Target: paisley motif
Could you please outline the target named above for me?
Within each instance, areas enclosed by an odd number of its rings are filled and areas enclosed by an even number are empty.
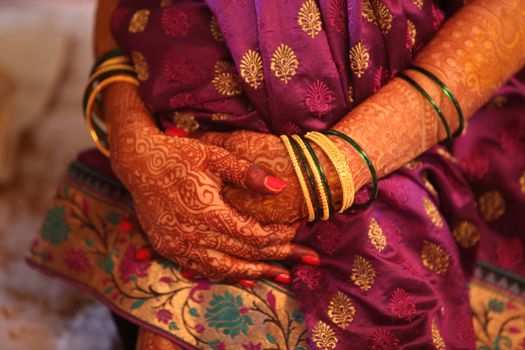
[[[299,62],[295,54],[292,49],[288,46],[284,44],[280,44],[275,51],[272,56],[271,61],[271,69],[276,77],[286,84],[289,82],[296,73],[299,66]]]
[[[143,32],[148,22],[150,11],[147,9],[142,9],[137,11],[133,14],[128,27],[128,31],[131,33],[136,33]]]
[[[332,298],[329,303],[327,314],[333,323],[344,330],[353,320],[357,309],[346,294],[342,292],[338,291]]]
[[[391,332],[383,329],[377,329],[374,334],[372,338],[371,345],[371,350],[393,350],[398,349],[400,340],[394,336]]]
[[[370,57],[369,53],[365,46],[360,42],[353,46],[349,53],[350,65],[352,72],[359,78],[361,78],[365,72],[369,68]]]
[[[371,218],[368,231],[368,236],[369,240],[374,247],[375,247],[378,252],[380,252],[386,247],[387,243],[387,239],[382,229],[375,218]]]
[[[308,89],[306,95],[305,101],[305,105],[309,108],[310,112],[317,114],[318,117],[320,117],[324,114],[330,110],[330,106],[334,99],[333,93],[330,89],[325,83],[320,80],[316,80]]]
[[[441,228],[445,225],[438,210],[432,201],[432,200],[427,197],[422,197],[422,201],[424,209],[428,217],[434,226]]]
[[[352,103],[354,102],[353,93],[353,86],[349,85],[348,88],[348,100],[351,104]]]
[[[241,93],[240,79],[236,72],[234,72],[234,67],[231,62],[223,61],[219,61],[215,64],[214,71],[215,75],[212,81],[213,86],[218,93],[225,96],[233,96],[240,95]]]
[[[392,26],[393,17],[389,9],[383,4],[381,0],[364,0],[362,7],[362,15],[368,22],[376,24],[384,35],[388,34]]]
[[[321,32],[322,28],[321,14],[318,7],[314,0],[306,0],[299,9],[297,21],[303,32],[304,32],[313,39],[316,36]]]
[[[148,80],[149,76],[149,71],[147,62],[143,54],[137,51],[132,51],[131,56],[137,74],[137,78],[142,81]]]
[[[408,294],[404,289],[398,288],[393,292],[390,301],[389,306],[389,310],[392,316],[410,321],[412,320],[416,313],[416,306],[413,297]]]
[[[407,21],[407,37],[406,48],[408,49],[412,49],[414,46],[416,41],[416,37],[417,33],[415,25],[412,21],[408,20]]]
[[[331,350],[336,348],[338,341],[332,328],[327,324],[322,321],[318,321],[313,328],[312,335],[312,340],[315,344],[318,350]]]
[[[351,280],[363,291],[368,291],[373,285],[375,281],[376,275],[375,270],[372,265],[368,260],[361,256],[355,256],[352,268]]]
[[[449,256],[445,250],[439,245],[435,243],[429,242],[425,240],[423,243],[423,247],[421,253],[421,259],[422,265],[431,271],[439,275],[444,275],[448,269],[449,263]]]
[[[246,83],[256,90],[260,87],[262,82],[264,79],[262,59],[260,53],[256,51],[249,49],[243,56],[240,63],[240,74],[244,81]]]
[[[212,35],[216,41],[220,42],[224,42],[225,40],[224,36],[220,29],[219,24],[216,18],[217,17],[212,16],[210,22],[210,30]]]
[[[424,0],[412,0],[412,3],[421,10],[424,4]]]
[[[432,339],[435,346],[437,350],[445,350],[446,348],[444,341],[439,330],[435,319],[432,320],[431,331]]]
[[[213,113],[211,119],[215,121],[227,120],[231,118],[231,114],[225,113]]]
[[[328,16],[329,18],[329,22],[330,26],[334,28],[338,32],[342,32],[345,30],[347,21],[346,16],[346,5],[345,0],[333,0],[330,5]]]

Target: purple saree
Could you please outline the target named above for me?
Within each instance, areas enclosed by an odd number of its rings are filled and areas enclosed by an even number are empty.
[[[321,266],[294,265],[292,291],[266,282],[252,289],[183,278],[176,267],[160,259],[141,261],[134,253],[148,243],[136,223],[129,199],[110,171],[107,162],[95,152],[84,153],[72,167],[31,253],[30,262],[76,282],[135,323],[158,332],[188,348],[217,349],[473,349],[477,345],[484,349],[517,346],[522,337],[525,303],[516,296],[522,292],[525,270],[522,239],[525,203],[525,90],[518,76],[501,91],[499,96],[472,119],[466,134],[456,141],[449,152],[438,146],[380,181],[379,198],[369,209],[338,214],[328,221],[311,223],[299,232],[295,240],[316,250],[321,256]],[[290,134],[327,129],[409,64],[414,53],[432,37],[446,15],[439,3],[428,0],[291,0],[283,1],[223,0],[150,1],[122,0],[113,17],[114,36],[134,61],[145,102],[163,123],[191,131],[247,129],[278,134]],[[467,283],[476,275],[470,289],[480,293],[470,296],[476,322],[474,327]],[[481,290],[490,272],[499,285]],[[479,242],[484,263],[475,268]],[[361,200],[367,196],[366,188],[359,193]]]

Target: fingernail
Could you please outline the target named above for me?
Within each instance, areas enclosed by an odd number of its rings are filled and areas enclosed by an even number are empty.
[[[169,128],[165,130],[165,134],[171,136],[186,137],[188,134],[188,132],[182,129],[178,128]]]
[[[181,276],[187,279],[190,279],[194,277],[196,275],[193,272],[189,271],[181,271]]]
[[[317,256],[307,255],[306,255],[301,258],[301,261],[306,264],[314,266],[318,266],[320,265],[320,261],[318,257]]]
[[[240,280],[238,284],[247,288],[253,288],[257,285],[256,284],[254,281],[250,280]]]
[[[136,250],[135,255],[136,260],[141,262],[148,261],[151,259],[152,254],[150,249],[146,247],[144,247]]]
[[[275,277],[275,281],[282,283],[289,284],[291,283],[291,278],[289,274],[288,274],[282,273],[284,274],[280,274]]]
[[[264,181],[265,181],[265,186],[274,191],[279,191],[283,189],[286,185],[287,183],[284,181],[278,178],[271,176],[267,176]]]

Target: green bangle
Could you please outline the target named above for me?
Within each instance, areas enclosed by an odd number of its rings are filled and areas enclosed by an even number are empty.
[[[345,134],[336,130],[327,130],[321,132],[325,134],[336,136],[342,139],[351,145],[359,154],[368,166],[371,175],[373,186],[372,193],[368,201],[364,203],[360,204],[355,204],[350,208],[357,209],[362,209],[367,207],[373,202],[377,199],[378,193],[378,179],[377,174],[373,165],[366,153],[360,146],[360,145],[351,138]]]
[[[446,119],[441,110],[429,94],[415,81],[411,78],[402,73],[398,73],[398,77],[406,81],[422,94],[432,106],[438,115],[445,128],[447,135],[447,139],[449,142],[452,138],[450,128]]]
[[[90,74],[93,74],[98,66],[102,64],[105,61],[118,56],[125,56],[126,54],[125,50],[119,49],[114,49],[105,53],[98,58],[95,62],[92,69],[91,68]]]
[[[295,152],[298,156],[302,166],[306,173],[311,190],[312,189],[314,205],[315,205],[315,216],[314,221],[320,216],[320,204],[318,195],[315,187],[315,183],[312,174],[308,165],[304,154],[301,149],[297,143],[293,138],[289,137],[289,140]]]
[[[304,136],[298,135],[305,145],[311,155],[314,162],[319,173],[327,196],[329,211],[329,216],[333,215],[334,210],[332,194],[327,179],[321,166],[319,160],[309,142]]]
[[[455,97],[452,93],[448,88],[439,78],[429,71],[421,67],[412,65],[408,67],[408,69],[417,71],[425,75],[432,80],[441,87],[443,92],[449,99],[453,104],[457,112],[459,121],[459,128],[453,133],[452,137],[457,137],[461,135],[463,131],[465,126],[465,122],[464,117],[461,106]]]

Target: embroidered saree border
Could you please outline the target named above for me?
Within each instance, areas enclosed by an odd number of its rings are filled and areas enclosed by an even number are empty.
[[[59,187],[52,207],[48,212],[38,238],[34,243],[27,259],[29,264],[49,274],[63,279],[85,291],[130,321],[164,336],[189,349],[256,348],[287,348],[297,350],[307,350],[305,319],[290,291],[266,281],[260,281],[255,288],[249,289],[236,285],[213,283],[199,278],[188,280],[182,276],[177,266],[155,256],[149,261],[140,261],[135,258],[136,250],[149,245],[135,220],[128,196],[122,186],[116,187],[101,175],[95,173],[76,161],[70,168],[66,178]]]

